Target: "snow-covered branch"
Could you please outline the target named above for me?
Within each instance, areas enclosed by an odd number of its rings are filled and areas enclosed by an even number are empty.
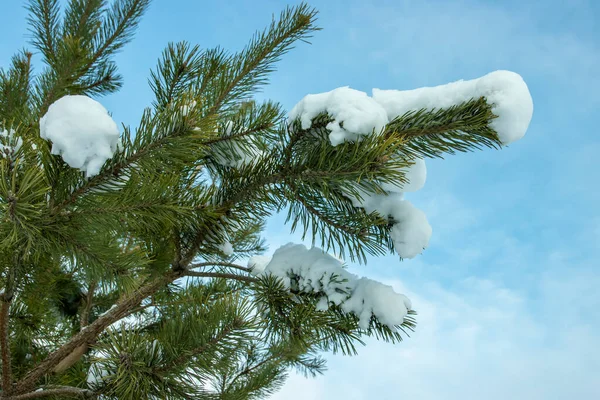
[[[271,275],[280,278],[286,288],[303,293],[318,294],[322,296],[317,305],[317,309],[324,311],[328,309],[331,304],[339,306],[345,312],[355,314],[359,319],[359,325],[361,329],[368,329],[373,315],[381,323],[394,330],[403,323],[405,318],[412,307],[410,300],[404,295],[395,292],[392,287],[364,277],[361,278],[347,271],[340,260],[315,247],[308,249],[303,245],[290,243],[276,250],[271,260],[261,257],[254,257],[249,260],[248,266],[253,269],[253,274],[258,276]]]

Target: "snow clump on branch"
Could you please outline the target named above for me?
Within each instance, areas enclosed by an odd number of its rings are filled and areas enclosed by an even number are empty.
[[[356,315],[359,319],[359,328],[368,329],[373,315],[378,321],[393,330],[398,326],[402,324],[412,306],[410,300],[404,295],[395,292],[392,287],[364,277],[361,278],[347,271],[343,266],[342,261],[316,247],[308,249],[302,244],[289,243],[276,250],[270,261],[262,256],[254,257],[249,260],[248,266],[253,269],[253,274],[258,276],[269,275],[279,278],[286,289],[293,289],[304,293],[323,294],[316,306],[318,310],[325,311],[333,304],[339,306],[344,312]]]
[[[87,177],[91,177],[99,173],[106,160],[110,159],[118,148],[119,132],[117,125],[104,107],[98,102],[84,95],[67,95],[54,102],[49,108],[47,112],[40,120],[40,137],[52,141],[52,154],[61,155],[64,161],[70,166],[85,172]]]

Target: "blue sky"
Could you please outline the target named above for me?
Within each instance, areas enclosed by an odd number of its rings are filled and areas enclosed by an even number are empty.
[[[396,1],[323,0],[310,3],[320,10],[319,25],[325,29],[315,35],[310,46],[301,44],[282,61],[261,96],[278,100],[289,110],[302,96],[346,85],[369,92],[371,88],[406,89],[478,77],[497,69],[510,69],[522,75],[529,86],[535,107],[532,123],[525,138],[500,151],[465,154],[428,162],[428,179],[424,189],[407,197],[426,212],[434,231],[430,246],[421,257],[401,263],[396,256],[369,259],[367,266],[349,265],[352,271],[388,282],[410,296],[419,314],[417,332],[400,346],[371,342],[355,357],[331,356],[327,375],[310,381],[294,375],[275,399],[480,399],[600,399],[600,265],[600,214],[596,211],[600,200],[600,135],[596,118],[600,103],[600,4],[592,0],[550,1]],[[146,78],[168,41],[186,40],[208,47],[219,44],[233,50],[240,49],[255,30],[264,27],[287,3],[278,1],[241,1],[213,2],[174,0],[155,0],[135,39],[117,59],[126,82],[122,92],[101,100],[119,122],[133,124],[151,99]],[[13,51],[25,45],[25,13],[19,1],[3,3],[3,22],[0,26],[0,65],[5,65]],[[265,233],[273,247],[298,239],[275,217]]]

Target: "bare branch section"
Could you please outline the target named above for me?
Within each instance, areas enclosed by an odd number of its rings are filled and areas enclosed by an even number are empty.
[[[41,377],[48,373],[78,348],[93,343],[104,330],[113,323],[119,320],[128,314],[129,310],[140,304],[142,300],[151,295],[169,283],[182,276],[182,274],[174,272],[164,276],[141,287],[135,292],[119,301],[111,310],[97,319],[74,336],[66,343],[50,355],[33,369],[20,381],[14,386],[14,392],[18,394],[22,394],[30,391]]]
[[[15,393],[24,393],[33,388],[38,379],[52,370],[56,371],[59,365],[62,372],[79,360],[83,352],[77,351],[92,344],[102,332],[110,325],[128,315],[130,310],[139,305],[141,301],[176,279],[185,276],[231,279],[250,283],[258,281],[253,277],[234,274],[190,271],[185,271],[173,272],[142,287],[128,297],[120,301],[108,312],[83,329],[68,342],[51,354],[20,381],[15,386]]]
[[[57,388],[45,389],[32,392],[16,396],[10,397],[9,400],[25,400],[43,398],[53,396],[57,396],[75,398],[90,398],[94,396],[94,393],[90,390],[73,387],[59,387]]]
[[[12,381],[11,357],[10,353],[9,332],[9,318],[10,300],[6,299],[6,293],[4,293],[1,300],[2,304],[0,310],[0,341],[2,364],[2,389],[4,394],[10,394]]]
[[[12,392],[12,372],[10,346],[9,321],[9,312],[14,293],[14,288],[15,284],[17,263],[19,262],[18,253],[15,253],[14,261],[8,270],[6,285],[4,292],[0,296],[1,305],[0,312],[0,347],[2,363],[2,391],[4,395],[10,395]]]

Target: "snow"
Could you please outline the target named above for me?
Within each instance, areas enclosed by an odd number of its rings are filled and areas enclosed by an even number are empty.
[[[247,265],[251,270],[250,273],[257,276],[261,274],[265,269],[268,264],[271,260],[271,257],[264,256],[260,255],[257,255],[250,258]]]
[[[510,71],[499,70],[488,74],[480,78],[465,81],[461,80],[449,84],[403,91],[373,89],[373,99],[384,108],[390,120],[409,112],[421,109],[444,108],[459,104],[473,98],[485,97],[488,103],[492,105],[492,112],[499,117],[489,124],[497,133],[502,144],[506,145],[522,138],[526,132],[532,117],[533,109],[533,102],[527,86],[520,75]]]
[[[114,374],[107,367],[106,363],[109,359],[109,354],[104,351],[96,351],[92,354],[92,358],[93,362],[89,367],[87,376],[86,381],[90,389],[94,389],[101,385],[105,379]]]
[[[212,153],[214,161],[224,167],[239,168],[254,163],[265,153],[255,145],[255,138],[249,135],[243,139],[236,137],[236,133],[233,132],[234,128],[234,121],[226,121],[223,127],[224,134],[224,138],[230,137],[229,140],[218,143],[212,146]]]
[[[501,142],[506,145],[523,137],[529,125],[533,111],[533,103],[527,86],[520,75],[513,72],[500,70],[486,75],[480,78],[466,81],[462,80],[444,85],[404,91],[373,89],[371,98],[363,92],[346,87],[341,87],[325,93],[306,95],[290,112],[288,117],[292,120],[300,118],[302,129],[309,129],[312,119],[322,112],[326,112],[335,120],[326,126],[331,132],[329,137],[331,144],[335,146],[345,141],[357,141],[361,136],[380,132],[389,121],[408,112],[422,109],[447,108],[474,98],[485,97],[498,117],[491,122],[490,126],[496,131]]]
[[[425,160],[421,158],[416,158],[410,161],[414,163],[409,167],[399,169],[404,173],[405,178],[407,179],[407,183],[397,182],[393,182],[381,183],[380,185],[386,192],[415,192],[423,188],[426,181],[427,172]]]
[[[181,112],[183,116],[187,116],[189,114],[190,110],[192,110],[197,106],[197,102],[194,100],[193,100],[188,103],[188,105],[181,106]]]
[[[252,143],[243,145],[233,139],[228,143],[219,143],[213,146],[213,156],[216,162],[221,165],[227,167],[240,168],[256,161],[264,153]]]
[[[421,253],[428,246],[432,233],[432,228],[429,223],[424,212],[413,206],[409,201],[405,200],[403,193],[392,192],[381,194],[374,193],[370,194],[359,191],[362,197],[360,199],[350,195],[348,195],[354,206],[364,208],[367,213],[376,212],[383,216],[388,216],[393,224],[390,234],[396,251],[402,258],[412,259]]]
[[[101,317],[107,314],[113,310],[113,309],[117,307],[117,304],[113,304],[109,309],[104,312],[100,314],[99,313],[99,317]]]
[[[13,164],[15,160],[17,152],[19,151],[23,143],[22,138],[15,135],[15,131],[13,129],[7,130],[0,129],[0,158],[5,157],[9,158]]]
[[[402,201],[396,203],[392,213],[390,213],[394,221],[390,234],[395,249],[402,258],[413,258],[420,254],[428,246],[430,238],[432,234],[432,228],[428,222],[425,213],[415,207],[409,201]]]
[[[234,254],[234,250],[232,245],[229,241],[225,241],[217,246],[221,252],[225,254],[226,256],[230,256]]]
[[[45,115],[40,120],[40,136],[52,142],[52,154],[61,155],[64,161],[73,168],[77,168],[85,172],[87,177],[97,175],[105,162],[112,157],[117,148],[119,140],[119,131],[116,124],[103,106],[98,102],[86,96],[80,95],[69,95],[61,98],[52,104]]]
[[[343,268],[343,263],[338,259],[315,247],[308,249],[303,245],[290,243],[276,250],[272,258],[258,275],[267,274],[280,278],[286,289],[293,289],[306,293],[318,293],[322,295],[317,304],[317,310],[326,311],[331,304],[339,305],[344,312],[356,315],[359,319],[359,328],[368,329],[372,315],[377,318],[379,322],[394,330],[396,326],[401,325],[412,306],[410,300],[404,295],[395,292],[392,287],[367,278],[360,278]],[[258,270],[262,268],[265,258],[252,261],[248,264]]]
[[[388,119],[384,109],[364,92],[346,87],[340,87],[329,92],[317,94],[310,94],[304,97],[289,113],[289,118],[293,120],[300,118],[302,129],[308,129],[311,125],[312,119],[322,112],[326,112],[335,119],[325,127],[332,132],[328,135],[332,145],[336,146],[346,141],[357,141],[361,135],[369,135],[374,132],[379,134],[387,123]]]

